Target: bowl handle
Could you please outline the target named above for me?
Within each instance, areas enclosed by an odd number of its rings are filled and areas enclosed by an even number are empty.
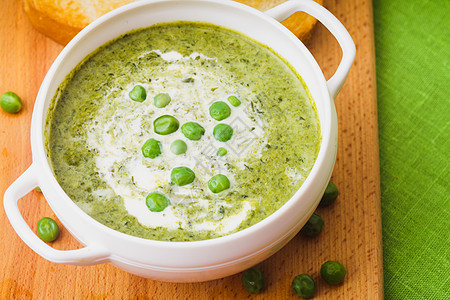
[[[296,12],[301,11],[305,12],[316,18],[318,20],[329,30],[339,43],[343,53],[341,61],[335,73],[327,82],[328,90],[333,100],[337,95],[342,87],[351,67],[356,55],[356,50],[355,45],[349,33],[336,17],[326,9],[317,3],[311,0],[290,0],[264,12],[278,21],[282,22]]]
[[[3,199],[5,212],[12,226],[21,239],[33,250],[42,257],[52,262],[59,263],[77,265],[91,265],[108,261],[110,254],[99,248],[86,247],[75,250],[58,250],[51,247],[39,238],[30,228],[21,214],[17,204],[18,200],[26,195],[33,189],[38,186],[37,172],[34,163],[16,180],[12,183],[6,191]]]

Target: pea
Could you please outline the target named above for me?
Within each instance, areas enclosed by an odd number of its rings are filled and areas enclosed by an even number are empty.
[[[171,144],[170,148],[171,152],[177,155],[179,155],[185,153],[187,150],[187,146],[185,142],[181,140],[176,140]]]
[[[142,152],[144,157],[151,158],[153,159],[161,155],[161,143],[158,141],[152,138],[146,141],[142,147]]]
[[[144,87],[140,85],[137,85],[133,87],[133,89],[129,92],[129,96],[131,100],[138,102],[142,102],[146,100],[147,95],[146,91]]]
[[[230,182],[228,178],[224,175],[220,174],[218,174],[214,176],[208,181],[208,186],[212,193],[219,193],[229,188],[230,188]]]
[[[35,188],[36,191],[41,193],[43,191],[38,187]]]
[[[322,265],[320,270],[321,276],[324,280],[326,282],[331,285],[336,285],[342,283],[345,277],[346,271],[344,266],[343,265],[336,261],[327,261]]]
[[[322,231],[324,226],[324,222],[322,218],[318,215],[314,213],[313,213],[309,220],[307,222],[301,230],[301,232],[310,237],[317,236]]]
[[[213,130],[213,134],[216,140],[220,141],[221,142],[225,142],[231,139],[232,135],[233,135],[233,131],[232,127],[226,124],[221,123],[221,124],[216,125]]]
[[[170,103],[171,99],[171,97],[166,93],[158,93],[154,98],[154,105],[158,108],[162,108],[166,106]]]
[[[241,101],[235,96],[230,96],[229,95],[228,100],[231,104],[232,105],[235,107],[238,107],[241,103]]]
[[[11,113],[18,113],[22,108],[22,102],[20,98],[16,93],[12,92],[5,92],[0,98],[0,105],[2,109],[6,112]]]
[[[217,156],[225,156],[227,153],[228,152],[225,148],[221,147],[220,147],[217,152]]]
[[[230,108],[225,102],[221,101],[217,101],[212,104],[209,109],[209,112],[212,118],[218,121],[224,120],[225,119],[229,117],[231,113],[231,109]]]
[[[337,188],[335,184],[334,183],[330,181],[327,186],[320,202],[319,205],[322,206],[322,207],[331,205],[335,201],[338,196],[339,193]]]
[[[243,285],[248,292],[253,294],[257,294],[261,292],[264,287],[265,283],[265,278],[263,272],[255,268],[253,268],[246,270],[243,274],[241,279]]]
[[[294,292],[300,297],[305,298],[303,299],[308,299],[313,297],[315,292],[315,283],[314,281],[309,275],[305,274],[300,274],[295,277],[292,282],[291,286]]]
[[[150,211],[155,212],[160,212],[164,210],[170,203],[169,199],[164,195],[160,193],[156,192],[151,192],[146,198],[146,204]]]
[[[43,241],[47,242],[51,242],[57,239],[59,235],[59,228],[56,222],[52,219],[48,217],[45,217],[40,219],[37,223],[37,231],[38,235]]]
[[[171,176],[171,180],[176,184],[179,186],[183,186],[189,184],[193,182],[195,178],[195,174],[190,168],[186,167],[177,167],[173,169],[172,168]]]
[[[154,122],[154,129],[155,133],[162,135],[167,135],[172,133],[178,130],[179,126],[179,121],[174,117],[170,115],[165,115],[158,117]]]
[[[184,124],[183,124],[181,128],[181,131],[185,137],[191,140],[200,140],[203,135],[204,135],[205,131],[205,129],[199,124],[195,122],[189,122]]]

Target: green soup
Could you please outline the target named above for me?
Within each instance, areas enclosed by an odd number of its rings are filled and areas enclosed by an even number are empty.
[[[214,25],[195,22],[178,22],[161,24],[128,33],[104,45],[89,56],[75,68],[61,85],[53,100],[47,120],[46,133],[47,151],[57,180],[69,197],[92,218],[115,230],[143,238],[168,241],[191,241],[215,238],[244,229],[268,217],[290,199],[306,179],[317,157],[321,140],[319,123],[315,107],[301,79],[288,64],[268,48],[238,33]]]

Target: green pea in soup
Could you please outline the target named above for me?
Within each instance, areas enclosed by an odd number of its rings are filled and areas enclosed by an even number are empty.
[[[318,154],[321,139],[319,123],[315,107],[301,79],[286,62],[270,49],[236,32],[210,24],[195,22],[176,22],[161,24],[128,33],[104,45],[90,55],[71,72],[59,88],[50,107],[46,127],[46,146],[55,176],[65,192],[79,207],[97,221],[120,232],[143,238],[167,241],[191,241],[215,238],[242,230],[266,218],[282,206],[299,189],[311,170]]]

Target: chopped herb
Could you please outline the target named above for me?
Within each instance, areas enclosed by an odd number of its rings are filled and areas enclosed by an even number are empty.
[[[185,83],[192,83],[196,80],[194,78],[188,77],[190,78],[183,79],[182,82]]]

